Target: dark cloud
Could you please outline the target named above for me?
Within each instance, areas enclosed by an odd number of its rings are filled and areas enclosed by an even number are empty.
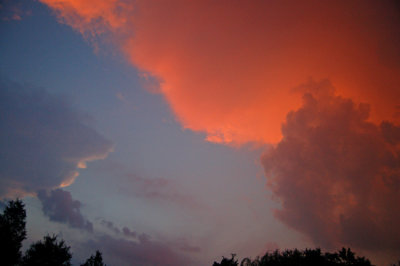
[[[282,208],[276,211],[276,216],[286,224],[309,236],[315,243],[325,248],[344,244],[367,250],[400,251],[400,188],[400,127],[390,122],[383,122],[379,125],[369,121],[369,106],[365,104],[356,104],[352,100],[336,96],[333,88],[328,81],[317,83],[312,81],[302,88],[308,87],[310,91],[304,94],[302,108],[288,113],[286,122],[282,127],[283,139],[263,155],[262,161],[268,180],[268,184],[274,194],[282,202]]]
[[[115,225],[113,222],[102,219],[99,223],[104,226],[113,232],[117,236],[123,236],[127,238],[134,239],[138,240],[141,243],[148,243],[152,240],[149,234],[143,233],[139,233],[130,229],[125,226],[121,229]],[[182,238],[171,241],[164,239],[159,242],[165,243],[165,245],[169,246],[186,253],[196,253],[201,251],[200,247],[191,245],[186,239]]]
[[[122,231],[124,235],[128,237],[135,238],[137,237],[137,233],[135,231],[131,231],[129,228],[125,227],[123,227]]]
[[[114,234],[119,235],[121,234],[129,238],[135,238],[138,236],[137,232],[133,231],[127,227],[125,225],[122,229],[116,226],[113,222],[102,219],[100,222],[100,224],[104,226],[113,232]]]
[[[50,94],[43,89],[39,89],[24,85],[20,85],[0,78],[0,197],[8,196],[13,197],[17,195],[21,196],[27,193],[33,193],[42,189],[51,189],[71,184],[78,174],[77,169],[85,167],[86,162],[106,157],[112,148],[112,144],[86,123],[87,117],[73,110],[70,104],[61,97]]]
[[[191,265],[190,261],[184,256],[173,250],[168,243],[153,241],[146,237],[139,237],[139,241],[135,241],[122,239],[118,239],[105,235],[93,240],[89,241],[83,245],[85,249],[92,250],[102,250],[104,255],[104,260],[112,265],[147,266],[174,265]]]
[[[106,219],[101,219],[100,224],[107,228],[115,234],[115,236],[123,236],[127,238],[134,239],[138,240],[141,243],[146,243],[151,241],[150,235],[143,233],[139,233],[130,229],[125,226],[121,229],[114,224],[113,222],[105,220]],[[180,239],[176,239],[172,241],[165,239],[160,240],[167,245],[181,251],[186,252],[193,253],[200,252],[200,247],[191,245],[186,239],[182,238]]]
[[[48,193],[42,190],[38,192],[38,197],[42,204],[42,209],[44,214],[50,218],[50,220],[67,224],[74,228],[78,228],[93,232],[93,224],[82,216],[80,209],[82,205],[80,201],[73,199],[70,193],[61,189],[57,189]]]
[[[121,230],[113,224],[113,222],[102,219],[100,222],[100,224],[104,226],[116,234],[120,234],[121,232]]]

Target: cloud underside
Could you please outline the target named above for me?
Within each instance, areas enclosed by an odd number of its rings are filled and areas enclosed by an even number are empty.
[[[268,180],[269,187],[282,203],[282,208],[276,211],[276,215],[281,221],[307,235],[316,243],[324,247],[336,247],[343,244],[368,250],[400,250],[400,206],[396,203],[400,202],[400,127],[388,122],[383,122],[379,125],[369,122],[369,106],[365,104],[356,104],[350,99],[336,96],[330,83],[326,81],[319,83],[312,82],[306,85],[311,91],[304,95],[302,107],[288,114],[286,123],[282,127],[283,138],[278,144],[263,155],[262,161]]]
[[[312,77],[317,80],[329,77],[337,88],[339,94],[370,103],[372,108],[371,116],[375,120],[386,119],[396,113],[396,106],[400,97],[400,24],[396,3],[388,1],[337,1],[328,3],[317,1],[217,1],[164,1],[146,0],[142,1],[88,0],[40,0],[57,13],[59,20],[71,26],[89,39],[103,36],[116,45],[133,65],[145,73],[144,77],[152,76],[160,82],[159,90],[165,97],[175,115],[183,127],[206,133],[207,141],[237,144],[253,141],[263,143],[277,142],[282,138],[280,127],[288,112],[301,106],[301,94],[291,92],[292,88]]]
[[[46,190],[70,185],[78,175],[78,169],[85,167],[86,162],[98,159],[105,158],[112,148],[111,142],[106,139],[85,123],[87,117],[75,111],[63,98],[48,93],[44,90],[25,85],[22,85],[1,79],[0,84],[0,140],[1,144],[0,157],[0,197],[7,197],[22,196],[26,194],[33,194],[40,190]]]

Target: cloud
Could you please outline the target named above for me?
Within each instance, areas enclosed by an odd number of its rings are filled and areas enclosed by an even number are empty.
[[[135,238],[137,237],[137,233],[135,231],[131,231],[129,228],[125,227],[123,227],[122,230],[123,234],[128,237]]]
[[[42,190],[38,192],[38,198],[42,204],[42,209],[44,214],[49,217],[50,220],[58,222],[65,223],[74,228],[78,228],[93,232],[93,224],[82,216],[80,209],[82,205],[80,201],[73,199],[70,193],[61,189],[51,190],[49,194],[46,191]]]
[[[113,232],[114,234],[119,235],[122,233],[125,237],[132,238],[136,238],[139,236],[137,232],[133,231],[127,227],[125,225],[121,230],[119,227],[115,226],[113,222],[102,219],[100,223],[107,228]]]
[[[145,233],[139,233],[130,229],[125,226],[121,229],[112,222],[101,218],[100,224],[104,226],[113,232],[115,236],[104,235],[99,238],[108,238],[113,239],[123,245],[133,246],[136,250],[140,245],[144,246],[145,245],[149,247],[146,248],[152,249],[156,246],[163,249],[162,247],[168,247],[172,253],[173,249],[178,252],[189,253],[197,253],[201,251],[200,247],[190,244],[187,239],[183,238],[174,239],[172,240],[161,236],[156,240],[152,240],[151,236]],[[122,254],[114,255],[122,260],[126,259],[126,255]],[[101,245],[96,240],[91,241],[91,245]],[[126,237],[118,240],[115,238],[121,236]],[[149,264],[149,265],[153,265],[152,263],[156,263],[154,265],[160,265],[154,261]],[[130,260],[123,262],[129,264]],[[161,265],[171,265],[167,263]],[[138,265],[142,265],[139,262]]]
[[[133,174],[127,174],[128,179],[132,186],[121,188],[122,190],[127,191],[131,194],[133,193],[137,197],[145,198],[151,200],[164,202],[173,203],[186,207],[200,209],[206,207],[194,199],[194,198],[180,190],[174,180],[163,178],[146,178]]]
[[[104,226],[109,229],[116,234],[120,234],[121,232],[121,230],[117,227],[115,226],[113,222],[102,219],[100,222],[100,224]]]
[[[75,111],[65,99],[49,93],[43,89],[34,88],[30,86],[17,84],[0,78],[0,141],[1,145],[0,156],[0,197],[22,196],[28,193],[32,194],[40,190],[47,190],[70,185],[78,175],[78,168],[86,168],[86,162],[105,158],[112,149],[112,144],[88,125],[86,116]]]
[[[104,260],[108,263],[115,265],[138,265],[143,266],[170,265],[191,265],[189,259],[170,248],[167,243],[154,241],[147,239],[142,239],[139,241],[135,241],[122,239],[118,239],[105,235],[103,235],[82,245],[87,249],[92,250],[102,250],[104,253]]]
[[[358,104],[350,99],[337,96],[329,81],[311,82],[301,87],[303,90],[310,89],[304,94],[302,107],[288,114],[286,123],[282,127],[283,139],[263,155],[262,160],[269,186],[275,197],[282,203],[282,208],[276,211],[276,217],[291,227],[307,235],[318,245],[325,247],[334,247],[346,245],[372,251],[400,251],[400,206],[396,203],[400,202],[400,127],[388,121],[377,124],[369,121],[369,104]]]
[[[4,21],[18,21],[22,19],[26,16],[30,16],[32,14],[31,10],[28,10],[22,7],[22,1],[18,0],[12,0],[14,1],[6,0],[2,0],[0,4],[0,19]]]
[[[301,95],[291,92],[292,88],[310,77],[320,79],[329,77],[343,96],[371,103],[371,119],[378,121],[393,116],[400,94],[400,68],[398,62],[399,54],[400,19],[395,1],[336,1],[332,2],[310,1],[164,1],[150,0],[138,1],[108,0],[99,2],[92,0],[40,0],[55,11],[59,19],[85,35],[102,36],[116,45],[136,67],[142,71],[146,77],[150,76],[159,81],[159,92],[163,94],[177,118],[185,128],[206,133],[208,141],[238,144],[250,141],[267,142],[278,142],[282,136],[280,128],[288,112],[301,106]]]

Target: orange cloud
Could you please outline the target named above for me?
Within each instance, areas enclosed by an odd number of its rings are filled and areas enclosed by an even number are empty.
[[[107,31],[116,31],[127,25],[127,18],[128,20],[131,5],[127,4],[123,1],[113,0],[103,0],[99,1],[93,0],[39,0],[43,3],[47,5],[54,10],[62,21],[71,26],[75,29],[80,31],[83,34],[89,33],[93,35],[105,33]]]
[[[102,1],[74,0],[40,0],[56,11],[61,20],[83,33],[96,34],[106,33],[110,34],[132,63],[141,70],[154,76],[160,81],[160,90],[183,127],[206,133],[208,141],[238,144],[250,141],[265,143],[279,141],[281,137],[280,127],[289,111],[301,106],[301,94],[293,92],[293,88],[312,77],[316,79],[329,78],[338,89],[338,94],[371,103],[373,120],[392,119],[400,100],[400,20],[394,2],[344,1],[325,2],[317,1],[143,1],[106,0]]]

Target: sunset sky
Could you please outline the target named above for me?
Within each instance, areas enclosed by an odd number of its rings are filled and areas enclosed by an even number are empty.
[[[79,264],[99,248],[107,265],[212,265],[213,261],[236,252],[239,258],[261,255],[269,250],[320,247],[331,252],[347,245],[379,266],[400,260],[400,1],[352,1],[128,0],[2,0],[0,10],[0,200],[23,198],[26,205],[28,238],[24,247],[48,234],[56,233],[72,247],[74,264]]]

